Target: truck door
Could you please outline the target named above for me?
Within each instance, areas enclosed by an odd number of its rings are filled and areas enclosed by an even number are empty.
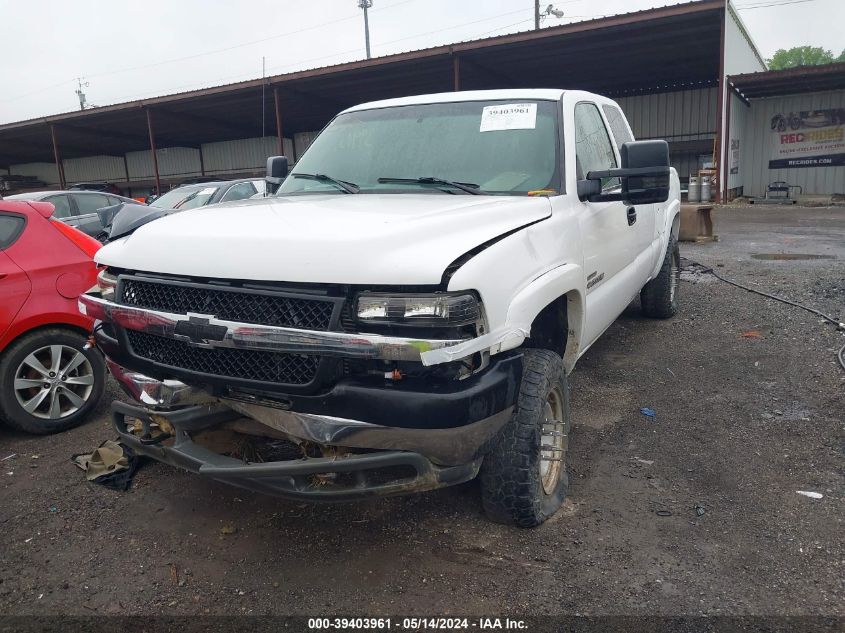
[[[655,263],[654,254],[651,247],[659,245],[659,236],[655,229],[655,215],[658,210],[662,211],[663,205],[649,204],[633,206],[633,216],[630,215],[630,205],[626,211],[629,215],[629,223],[632,217],[635,223],[631,227],[634,239],[630,241],[631,253],[630,262],[639,269],[643,285]],[[606,119],[617,150],[617,156],[621,158],[621,148],[624,143],[635,140],[622,112],[617,105],[604,103],[601,108]]]
[[[617,318],[640,289],[632,265],[638,245],[638,216],[632,224],[628,206],[621,201],[605,202],[578,201],[577,195],[571,198],[582,207],[579,214],[586,281],[586,304],[585,341],[588,346]],[[574,106],[574,132],[577,180],[583,180],[588,172],[618,168],[617,154],[604,120],[597,105],[589,101],[581,101]],[[621,189],[620,179],[605,179],[602,184],[603,191],[610,192]]]

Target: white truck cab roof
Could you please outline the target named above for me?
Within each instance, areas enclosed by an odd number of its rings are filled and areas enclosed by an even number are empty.
[[[565,91],[561,89],[501,89],[499,90],[486,90],[447,92],[412,96],[375,101],[361,104],[346,109],[342,113],[398,106],[471,101],[509,100],[514,99],[548,100],[555,101],[560,99]]]

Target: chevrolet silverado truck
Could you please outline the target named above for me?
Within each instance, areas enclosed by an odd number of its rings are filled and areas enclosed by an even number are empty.
[[[635,141],[622,111],[614,101],[583,91],[534,89],[444,93],[368,103],[344,110],[329,123],[290,172],[286,157],[268,158],[268,183],[279,188],[273,197],[224,204],[157,218],[98,251],[99,285],[80,298],[80,310],[96,320],[94,337],[114,377],[137,403],[114,402],[111,417],[122,442],[140,453],[227,484],[287,497],[335,501],[432,489],[479,478],[483,506],[490,519],[526,527],[539,525],[560,507],[568,488],[566,456],[571,425],[567,376],[578,360],[638,294],[646,315],[666,319],[678,310],[680,186],[664,141]]]

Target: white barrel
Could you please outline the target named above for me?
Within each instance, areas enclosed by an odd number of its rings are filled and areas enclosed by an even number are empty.
[[[711,201],[711,192],[712,188],[710,178],[702,178],[700,186],[701,203],[707,203]]]
[[[698,203],[701,199],[701,181],[700,177],[691,175],[689,178],[687,201],[691,203]]]

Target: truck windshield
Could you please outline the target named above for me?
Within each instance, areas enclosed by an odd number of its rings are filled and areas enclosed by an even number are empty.
[[[482,194],[521,195],[537,190],[557,189],[558,164],[557,102],[512,100],[508,101],[478,101],[399,106],[351,112],[337,116],[318,137],[292,170],[277,192],[281,196],[296,194],[345,194],[342,189],[326,180],[308,177],[298,178],[297,174],[328,174],[332,179],[354,184],[360,193],[416,193],[425,192],[469,195],[465,189],[443,183],[470,183],[475,191]]]

